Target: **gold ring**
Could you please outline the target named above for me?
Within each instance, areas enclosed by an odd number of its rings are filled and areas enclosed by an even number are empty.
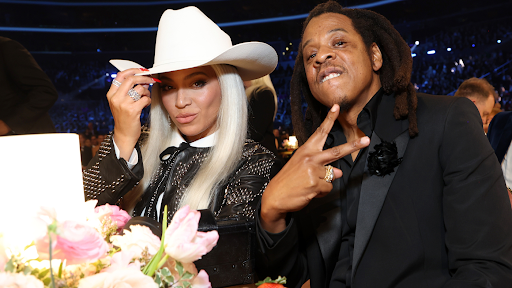
[[[325,166],[326,173],[324,179],[326,182],[331,183],[334,178],[333,167],[334,166],[329,165],[327,166]]]

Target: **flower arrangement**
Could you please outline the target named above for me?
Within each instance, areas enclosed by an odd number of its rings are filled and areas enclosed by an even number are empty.
[[[219,237],[217,231],[197,232],[200,213],[186,206],[177,211],[168,227],[164,216],[162,239],[154,235],[148,227],[139,225],[131,225],[128,230],[123,228],[130,218],[126,211],[107,204],[95,208],[97,200],[86,202],[88,212],[85,221],[57,221],[55,210],[50,208],[41,208],[33,228],[36,236],[32,244],[25,248],[24,252],[35,250],[37,256],[31,256],[27,253],[14,253],[9,247],[5,247],[2,235],[0,233],[0,287],[54,288],[123,287],[191,287],[196,288],[211,287],[208,275],[204,270],[198,271],[193,263],[211,250],[216,244]],[[167,206],[163,212],[167,214]]]

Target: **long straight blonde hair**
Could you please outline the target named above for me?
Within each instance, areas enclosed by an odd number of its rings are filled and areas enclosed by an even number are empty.
[[[235,169],[240,159],[247,132],[247,100],[242,81],[235,67],[221,64],[223,65],[212,65],[220,85],[221,93],[221,104],[217,115],[215,144],[192,180],[180,203],[180,207],[188,204],[193,209],[207,209],[215,197],[214,193],[216,189]],[[149,136],[142,145],[141,150],[144,168],[144,175],[138,186],[127,194],[124,201],[125,209],[131,212],[150,183],[151,179],[158,169],[160,162],[159,156],[162,151],[170,146],[173,128],[177,130],[176,126],[168,123],[168,113],[162,103],[159,84],[154,84],[151,95],[152,99],[150,111],[150,131]]]

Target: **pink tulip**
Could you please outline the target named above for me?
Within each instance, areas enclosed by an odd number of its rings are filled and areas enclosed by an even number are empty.
[[[218,235],[217,231],[199,232],[197,230],[200,217],[200,212],[193,210],[191,211],[187,205],[176,212],[165,234],[165,252],[172,258],[183,263],[191,263],[199,259],[214,248],[217,243],[219,235]]]
[[[212,287],[210,281],[209,282],[209,277],[205,270],[201,270],[194,278],[191,283],[191,287],[194,288],[210,288]]]

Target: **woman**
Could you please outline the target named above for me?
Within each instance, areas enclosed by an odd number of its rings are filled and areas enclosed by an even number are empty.
[[[84,173],[84,186],[87,199],[98,199],[98,206],[105,203],[118,204],[136,216],[150,217],[162,222],[164,204],[169,207],[168,221],[176,211],[187,203],[194,209],[210,209],[216,218],[250,219],[254,217],[254,211],[260,197],[270,178],[276,173],[275,156],[255,142],[245,139],[247,132],[247,103],[242,80],[251,80],[272,72],[277,63],[277,55],[273,48],[266,44],[258,42],[249,42],[232,46],[229,36],[194,6],[181,9],[165,11],[159,23],[155,52],[155,62],[153,68],[147,69],[133,62],[124,60],[110,60],[122,72],[118,73],[107,95],[115,123],[114,131],[106,139]],[[150,132],[141,128],[140,117],[142,109],[151,103],[150,116]],[[154,83],[150,98],[149,85]]]
[[[277,155],[277,140],[273,133],[273,124],[277,110],[277,96],[269,75],[249,81],[245,81],[247,99],[248,99],[250,109],[249,114],[249,131],[250,139],[260,143],[270,151]]]

